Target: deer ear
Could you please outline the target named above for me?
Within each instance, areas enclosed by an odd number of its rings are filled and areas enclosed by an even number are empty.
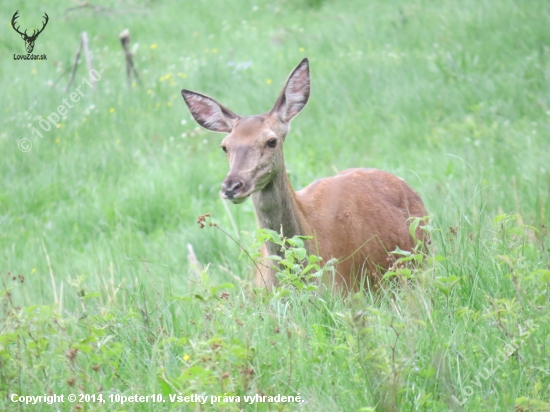
[[[270,112],[278,115],[284,123],[288,123],[300,112],[307,103],[310,93],[310,82],[309,61],[305,57],[290,75],[274,106]]]
[[[210,97],[184,89],[181,92],[185,102],[194,118],[200,125],[209,130],[216,132],[230,133],[236,120],[240,117],[223,106]]]

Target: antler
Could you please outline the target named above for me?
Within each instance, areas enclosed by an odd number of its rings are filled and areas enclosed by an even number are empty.
[[[36,39],[41,32],[43,31],[47,24],[49,20],[47,13],[44,13],[45,22],[43,23],[43,27],[37,32],[35,33],[36,30],[33,30],[33,35],[29,38],[33,39]]]
[[[18,11],[16,11],[13,16],[11,22],[11,24],[14,30],[22,36],[26,36],[26,30],[23,34],[20,30],[19,32],[19,27],[17,27],[15,26],[16,22],[16,20],[19,16],[18,15]]]

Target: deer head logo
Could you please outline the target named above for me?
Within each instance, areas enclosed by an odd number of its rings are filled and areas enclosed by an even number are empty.
[[[22,38],[25,42],[25,47],[28,54],[32,53],[34,48],[35,42],[40,33],[44,30],[49,20],[48,14],[44,13],[45,20],[41,29],[37,31],[33,29],[33,33],[31,36],[27,35],[27,30],[21,32],[17,26],[16,28],[16,21],[18,17],[18,11],[16,11],[12,17],[11,24],[13,28],[17,33],[21,35]]]

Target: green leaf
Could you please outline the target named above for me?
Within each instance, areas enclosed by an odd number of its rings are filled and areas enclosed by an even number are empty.
[[[86,344],[76,343],[77,344],[73,344],[72,347],[77,349],[81,352],[85,353],[89,353],[93,352],[93,347],[90,345]]]
[[[397,248],[393,251],[391,253],[395,255],[410,256],[411,254],[411,252],[402,250],[398,247],[395,247]]]
[[[388,278],[393,277],[399,275],[396,272],[392,271],[387,271],[382,278],[384,280]]]
[[[309,265],[305,267],[302,271],[302,274],[305,275],[312,269],[314,268],[318,268],[318,265],[310,264]]]
[[[530,274],[529,278],[536,277],[534,276],[540,275],[540,281],[544,283],[550,283],[550,271],[548,270],[542,269],[538,269]]]
[[[212,375],[212,371],[206,369],[202,367],[195,365],[183,371],[180,377],[180,380],[190,380],[192,379],[210,377],[208,376]]]
[[[302,239],[299,239],[301,238],[296,236],[290,239],[287,239],[287,243],[294,247],[302,248],[304,247],[304,243]]]
[[[305,259],[307,254],[306,249],[302,247],[294,249],[293,250],[293,251],[297,259],[297,260],[301,261]]]
[[[192,298],[191,296],[172,296],[168,298],[171,300],[189,301],[193,299]]]
[[[322,260],[321,258],[315,255],[309,255],[308,258],[308,262],[311,264],[316,263]]]
[[[161,389],[161,393],[162,393],[164,397],[167,397],[174,392],[172,388],[166,381],[162,376],[160,373],[157,376],[157,380]]]
[[[100,297],[100,293],[98,292],[88,292],[83,296],[81,297],[85,300],[87,300],[92,299]]]
[[[267,236],[266,239],[274,243],[281,245],[283,244],[283,241],[280,234],[270,229],[262,229],[262,231],[266,233]]]
[[[496,224],[500,222],[505,218],[506,218],[507,215],[505,214],[499,214],[501,215],[497,215],[493,220],[494,223]]]
[[[314,278],[319,278],[323,276],[324,272],[323,270],[318,270],[320,271],[317,271],[311,275],[310,276]]]
[[[435,370],[433,367],[429,367],[426,369],[422,369],[419,373],[420,376],[424,378],[431,378],[435,376]]]
[[[416,229],[417,229],[420,222],[420,218],[416,217],[411,219],[413,220],[412,221],[409,227],[409,233],[412,239],[416,239]]]

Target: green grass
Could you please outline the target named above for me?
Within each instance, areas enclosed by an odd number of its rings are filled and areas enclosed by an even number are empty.
[[[106,403],[80,402],[55,405],[61,410],[133,410],[300,410],[315,411],[468,410],[550,410],[550,239],[546,230],[550,222],[550,3],[543,1],[375,1],[283,0],[271,2],[200,0],[193,2],[101,2],[105,9],[86,8],[66,11],[67,5],[47,1],[0,5],[3,18],[0,153],[0,410],[53,410],[47,403],[30,406],[10,402],[10,394],[103,394]],[[245,247],[251,246],[256,223],[251,202],[225,208],[217,193],[228,168],[219,144],[222,136],[196,129],[179,93],[182,88],[207,93],[242,116],[269,110],[289,72],[306,55],[311,63],[312,95],[285,142],[285,160],[295,189],[349,167],[377,167],[401,176],[420,193],[433,217],[432,249],[410,285],[345,297],[301,292],[284,297],[252,290],[253,263],[240,257],[240,247],[215,228],[199,229],[195,219],[206,212]],[[68,73],[52,88],[52,84],[72,65],[81,32],[87,30],[96,68],[101,74],[96,93],[83,85],[83,96],[52,131],[43,132],[37,123],[51,114],[88,75],[83,61],[67,93]],[[195,405],[169,402],[173,393],[211,395],[301,395],[303,403]],[[14,61],[12,55],[24,53],[24,42],[8,25],[17,8],[22,29],[38,26],[44,11],[51,20],[36,42],[34,54],[47,53],[47,61]],[[142,83],[128,88],[118,33],[129,27]],[[109,400],[114,395],[161,394],[168,402],[119,405]],[[187,245],[192,245],[201,268],[189,263]],[[24,154],[17,145],[26,137],[33,148]],[[32,126],[42,131],[42,139],[31,133]]]

